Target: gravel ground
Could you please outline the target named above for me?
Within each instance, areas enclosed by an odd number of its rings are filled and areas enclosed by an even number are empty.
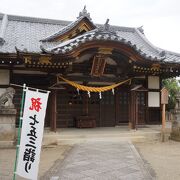
[[[43,174],[53,166],[57,159],[59,160],[63,159],[65,155],[71,148],[71,146],[50,146],[48,147],[44,147],[42,150],[40,163],[39,170],[39,177],[43,176]],[[0,149],[0,180],[12,180],[13,175],[14,163],[16,150],[14,149]],[[17,176],[16,180],[17,180],[24,179]]]
[[[149,168],[149,170],[152,176],[156,177],[157,180],[179,180],[180,178],[180,142],[170,141],[162,143],[161,142],[141,143],[136,143],[134,144],[141,156],[147,165],[147,168]]]

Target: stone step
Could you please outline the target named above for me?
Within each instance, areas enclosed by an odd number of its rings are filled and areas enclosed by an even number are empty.
[[[86,134],[87,135],[83,134],[82,135],[80,134],[73,134],[75,135],[71,134],[67,135],[61,134],[57,134],[57,136],[59,136],[61,138],[73,138],[71,139],[75,138],[73,139],[80,138],[93,138],[108,137],[130,137],[141,136],[150,137],[159,136],[160,132],[155,132],[157,133],[152,132],[154,133],[127,133],[111,134]]]
[[[79,134],[73,133],[75,134],[69,133],[70,134],[53,133],[49,133],[44,135],[43,141],[43,145],[47,145],[56,144],[60,145],[64,144],[74,144],[83,142],[88,141],[108,141],[129,140],[135,142],[155,141],[157,141],[161,139],[161,133],[159,132],[148,132],[144,133],[140,132],[127,132],[123,133],[117,133],[119,134],[111,133],[105,133],[101,134],[101,133],[94,134],[88,133],[90,134]]]
[[[72,145],[81,143],[85,142],[89,142],[94,141],[92,142],[103,141],[112,141],[110,142],[117,141],[128,141],[139,142],[143,142],[147,139],[145,137],[141,136],[138,136],[134,137],[124,137],[118,138],[120,137],[112,138],[83,138],[67,139],[58,139],[57,142],[58,145]]]

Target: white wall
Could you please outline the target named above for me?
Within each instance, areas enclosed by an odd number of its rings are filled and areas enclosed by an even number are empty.
[[[160,92],[148,92],[148,107],[160,107]]]
[[[9,70],[0,70],[0,85],[9,85],[9,80],[10,82],[9,78],[10,80],[10,74]]]
[[[159,85],[160,84],[159,81],[159,76],[148,76],[148,88],[151,89],[159,89],[160,88]]]
[[[0,96],[7,90],[4,88],[0,88]]]

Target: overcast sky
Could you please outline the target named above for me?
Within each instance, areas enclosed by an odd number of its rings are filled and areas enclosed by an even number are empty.
[[[38,17],[74,21],[85,4],[87,7],[87,9],[91,16],[93,22],[98,23],[104,24],[107,18],[111,19],[110,20],[109,24],[114,25],[133,27],[139,27],[143,25],[144,31],[146,36],[152,44],[159,47],[164,49],[169,50],[180,53],[180,0],[0,0],[0,12],[2,13],[18,15]]]

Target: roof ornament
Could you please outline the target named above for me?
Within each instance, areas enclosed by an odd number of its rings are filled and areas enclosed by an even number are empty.
[[[104,25],[101,26],[97,28],[97,31],[108,33],[115,34],[113,35],[117,35],[117,34],[115,30],[114,28],[113,30],[113,26],[110,26],[109,21],[109,19],[107,19]]]
[[[90,16],[90,12],[89,14],[86,9],[86,4],[81,12],[80,12],[78,17],[76,18],[85,17],[86,17],[90,19],[91,20],[92,20]]]
[[[143,35],[144,33],[143,25],[137,28]]]
[[[107,19],[104,25],[104,29],[105,31],[109,31],[110,29],[110,25],[107,23],[109,23],[109,19]]]
[[[159,54],[161,57],[165,57],[166,56],[166,52],[164,50],[159,53]]]

